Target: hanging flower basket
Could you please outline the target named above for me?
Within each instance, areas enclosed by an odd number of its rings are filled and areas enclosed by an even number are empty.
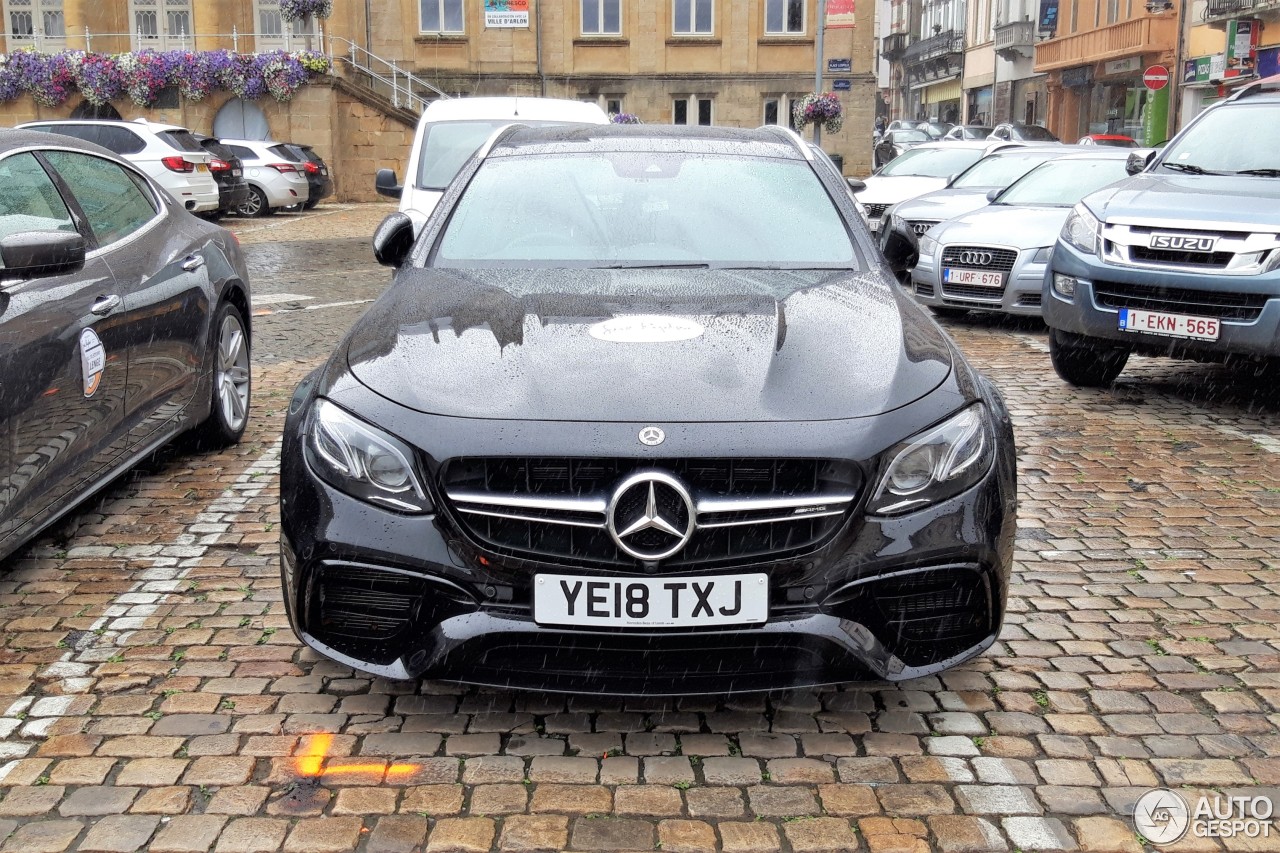
[[[792,115],[793,123],[797,130],[803,130],[810,123],[819,124],[825,132],[837,133],[843,126],[843,106],[834,92],[820,93],[810,93],[795,102]]]
[[[628,113],[612,113],[610,116],[610,122],[620,124],[640,124],[642,123],[638,116]]]
[[[126,80],[116,56],[93,53],[82,54],[75,62],[77,84],[86,101],[96,106],[100,106],[121,97],[126,87]]]
[[[293,22],[301,21],[310,16],[321,19],[328,18],[332,12],[332,0],[280,0],[280,13],[283,20]]]

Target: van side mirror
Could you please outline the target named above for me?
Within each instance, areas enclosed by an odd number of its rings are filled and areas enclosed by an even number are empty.
[[[403,186],[399,184],[395,171],[391,169],[384,168],[377,171],[375,179],[375,186],[376,192],[380,195],[398,199],[402,196]]]
[[[847,178],[846,181],[851,191],[857,193],[865,190],[866,186],[865,182],[856,178]]]
[[[413,221],[404,213],[397,212],[389,215],[379,224],[373,236],[372,243],[375,257],[379,264],[394,267],[400,267],[407,258],[415,240]]]
[[[1130,153],[1126,161],[1126,173],[1129,175],[1135,175],[1145,170],[1154,158],[1157,152],[1157,149],[1146,148],[1134,150]]]
[[[72,271],[82,268],[85,262],[86,250],[84,238],[80,233],[57,231],[35,231],[9,235],[0,241],[0,256],[4,269],[0,273],[6,277],[32,277],[53,275]]]
[[[904,283],[909,280],[910,274],[919,260],[918,240],[913,229],[903,219],[896,217],[886,217],[882,220],[880,232],[878,236],[881,252],[887,264],[899,282]]]
[[[986,199],[988,203],[994,203],[999,196],[1003,191],[999,189],[993,189],[988,191],[986,195]]]

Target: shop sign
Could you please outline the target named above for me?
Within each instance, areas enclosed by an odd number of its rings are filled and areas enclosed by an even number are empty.
[[[826,18],[825,25],[827,29],[856,28],[855,0],[828,0],[826,8]]]
[[[486,28],[529,28],[529,0],[484,0],[484,19]]]
[[[1241,19],[1228,22],[1224,79],[1253,76],[1256,72],[1256,48],[1261,28],[1260,22],[1252,19]]]
[[[1059,0],[1040,0],[1039,11],[1039,21],[1038,28],[1041,33],[1055,33],[1057,28],[1059,5]]]
[[[1208,56],[1202,56],[1184,61],[1182,81],[1185,84],[1198,83],[1208,83],[1210,79],[1210,69],[1212,57]]]
[[[1106,62],[1104,66],[1105,74],[1110,75],[1116,75],[1136,72],[1141,70],[1142,57],[1130,57],[1125,59],[1115,60]]]
[[[1220,53],[1210,56],[1209,81],[1219,81],[1223,79],[1226,68],[1226,61],[1225,54]]]
[[[1257,70],[1258,76],[1263,78],[1278,75],[1280,75],[1280,47],[1272,47],[1257,51]]]
[[[1061,73],[1061,82],[1064,87],[1075,88],[1079,88],[1087,86],[1091,83],[1092,77],[1092,66],[1083,66],[1065,69]]]

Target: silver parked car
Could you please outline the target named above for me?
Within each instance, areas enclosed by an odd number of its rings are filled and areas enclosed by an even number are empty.
[[[941,316],[959,315],[973,309],[1039,317],[1043,279],[1052,249],[1072,207],[1086,195],[1126,177],[1126,150],[1105,148],[1086,154],[1075,154],[1044,162],[1003,191],[992,191],[991,205],[935,226],[919,239],[919,260],[911,276],[916,299]]]
[[[250,188],[249,199],[237,209],[242,216],[268,215],[278,209],[308,203],[310,196],[310,187],[303,164],[294,153],[286,148],[284,144],[272,141],[222,139],[222,143],[241,159],[245,178]]]

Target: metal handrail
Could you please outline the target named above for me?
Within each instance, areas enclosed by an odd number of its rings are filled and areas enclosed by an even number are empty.
[[[331,59],[343,54],[352,67],[389,88],[392,102],[397,107],[403,107],[420,112],[434,99],[450,99],[450,95],[429,82],[398,66],[394,60],[386,60],[367,50],[349,39],[337,36],[329,36],[328,53]],[[335,44],[346,46],[335,52]]]
[[[290,50],[295,42],[305,42],[308,38],[317,46],[317,52],[324,52],[325,37],[324,28],[318,24],[316,32],[311,34],[293,32],[292,26],[286,23],[280,33],[239,32],[234,26],[229,33],[187,33],[147,35],[142,32],[92,32],[88,26],[83,28],[83,50],[91,53],[93,40],[106,38],[137,39],[141,42],[153,41],[170,45],[177,44],[177,49],[186,50],[198,40],[218,39],[231,41],[233,52],[240,53],[240,39],[251,39],[255,47],[260,40],[281,44],[285,50]],[[62,36],[49,36],[34,32],[31,37],[8,35],[10,42],[30,42],[43,52],[44,42],[55,42],[62,48],[71,46],[73,38],[72,31]],[[266,51],[243,51],[253,53]]]

